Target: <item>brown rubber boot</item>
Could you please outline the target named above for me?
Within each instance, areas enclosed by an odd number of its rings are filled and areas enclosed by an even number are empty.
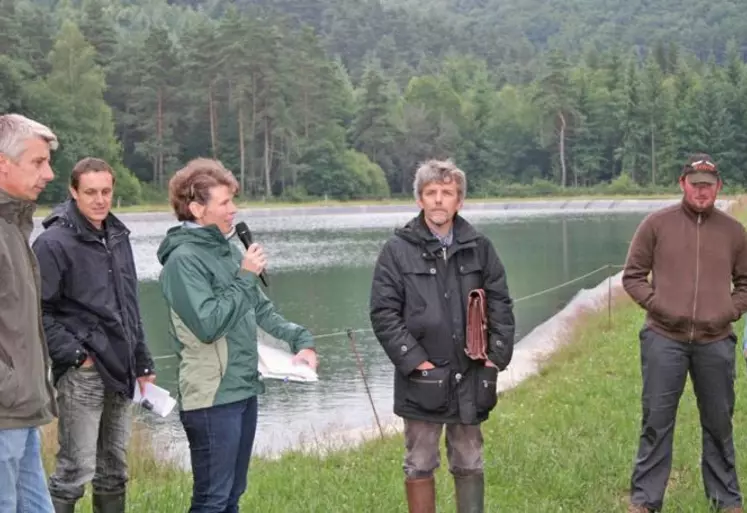
[[[405,479],[406,494],[408,505],[408,509],[409,513],[436,513],[435,502],[435,480],[432,475],[431,477],[414,479]]]
[[[458,476],[454,476],[455,487],[457,503],[457,513],[484,513],[484,475],[481,473],[472,475]]]
[[[111,494],[101,494],[93,493],[93,513],[125,513],[125,492],[121,493]]]

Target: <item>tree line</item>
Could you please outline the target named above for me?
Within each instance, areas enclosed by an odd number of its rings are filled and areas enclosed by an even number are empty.
[[[192,157],[215,156],[236,173],[243,197],[302,199],[306,197],[375,198],[409,194],[416,163],[429,157],[452,158],[469,174],[471,195],[498,195],[522,187],[554,191],[612,183],[623,189],[671,187],[687,154],[696,151],[710,152],[721,166],[727,184],[738,188],[747,185],[740,161],[747,152],[747,84],[742,50],[733,40],[720,58],[705,58],[673,43],[652,42],[647,50],[618,46],[574,53],[545,49],[519,79],[506,70],[521,68],[517,59],[507,57],[497,66],[494,58],[469,49],[443,48],[417,62],[400,58],[395,47],[368,54],[352,67],[343,54],[330,51],[323,33],[292,18],[259,6],[238,9],[230,5],[217,11],[156,0],[57,2],[0,0],[0,112],[22,112],[52,126],[63,143],[53,160],[59,178],[45,192],[43,201],[52,202],[64,198],[66,179],[75,161],[88,154],[105,158],[116,166],[119,196],[126,204],[159,198],[170,175]]]

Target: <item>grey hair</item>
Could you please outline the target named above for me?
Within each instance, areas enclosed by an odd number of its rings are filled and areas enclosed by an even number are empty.
[[[467,187],[467,182],[465,173],[460,169],[449,159],[444,161],[432,159],[421,164],[416,171],[413,185],[414,199],[419,200],[426,185],[433,182],[444,182],[454,180],[458,188],[458,195],[460,199],[465,199]]]
[[[6,114],[0,116],[0,153],[4,154],[12,159],[19,159],[25,150],[25,145],[26,141],[36,138],[42,139],[48,143],[50,150],[56,150],[59,145],[57,137],[47,126],[19,114]]]

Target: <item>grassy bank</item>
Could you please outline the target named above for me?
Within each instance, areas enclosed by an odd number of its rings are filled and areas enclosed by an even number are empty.
[[[612,329],[608,331],[606,315],[594,316],[582,321],[572,343],[554,356],[542,373],[503,395],[495,414],[485,426],[485,460],[488,486],[486,512],[564,512],[573,511],[593,513],[623,511],[627,499],[628,481],[637,441],[640,418],[640,376],[637,335],[642,319],[639,309],[623,299],[615,310]],[[396,437],[386,442],[372,442],[361,449],[339,454],[325,461],[307,457],[288,457],[278,462],[259,462],[253,465],[248,496],[244,503],[249,511],[278,512],[406,512],[402,496],[401,470],[402,438]],[[695,404],[689,387],[681,406],[672,479],[668,495],[668,511],[705,513],[708,509],[703,496],[698,464],[700,436]],[[740,357],[735,431],[739,434],[747,424],[744,366]],[[443,468],[439,474],[439,503],[443,511],[453,511],[451,479]],[[747,450],[742,437],[737,436],[738,456]],[[741,475],[747,476],[747,460],[740,457]]]
[[[638,334],[643,316],[641,310],[622,295],[614,306],[612,327],[608,328],[606,311],[580,319],[569,344],[552,356],[541,373],[503,395],[496,410],[484,427],[487,489],[486,512],[569,512],[604,513],[625,510],[629,477],[637,444],[640,415],[640,376]],[[248,490],[242,502],[242,511],[269,513],[382,513],[405,512],[401,466],[403,437],[395,436],[323,458],[291,453],[276,461],[257,459],[251,465]],[[664,511],[687,513],[709,512],[703,494],[699,467],[700,451],[700,427],[690,384],[681,403],[677,428],[673,469]],[[128,512],[171,512],[187,510],[190,496],[190,475],[159,465],[137,437],[131,450],[132,476]],[[738,357],[736,414],[734,421],[739,471],[743,479],[747,476],[747,444],[743,435],[747,422],[747,392],[744,360]],[[439,511],[454,512],[452,482],[444,467],[437,473]],[[737,326],[741,344],[742,321]],[[742,208],[737,215],[747,218]],[[45,457],[50,458],[50,443]],[[442,466],[446,466],[445,451]]]
[[[580,323],[573,342],[551,358],[542,373],[503,395],[495,414],[484,426],[487,488],[486,512],[562,512],[573,511],[593,513],[624,511],[630,471],[638,436],[640,379],[637,337],[642,318],[640,310],[625,299],[615,309],[612,329],[608,331],[606,314],[591,316]],[[402,437],[397,435],[387,440],[370,442],[359,448],[320,458],[291,453],[277,461],[257,460],[252,463],[248,490],[242,502],[242,510],[268,513],[405,512],[401,471]],[[699,468],[700,434],[694,400],[689,386],[680,407],[672,478],[667,497],[667,512],[709,512],[703,496]],[[131,452],[132,478],[128,512],[171,512],[188,510],[191,478],[186,474],[158,465],[137,440]],[[740,357],[738,368],[738,393],[735,426],[740,474],[747,477],[747,446],[740,435],[747,424],[747,392],[744,385],[744,365]],[[451,480],[446,469],[438,471],[439,503],[444,512],[454,511]]]

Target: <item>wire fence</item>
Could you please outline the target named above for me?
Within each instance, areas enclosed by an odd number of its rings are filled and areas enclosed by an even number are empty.
[[[382,438],[397,432],[401,428],[396,419],[380,416],[369,379],[356,340],[356,335],[374,333],[371,328],[350,329],[323,333],[314,336],[315,340],[346,336],[350,345],[350,351],[355,358],[358,377],[364,385],[364,392],[368,400],[375,425],[363,428],[357,427],[328,433],[319,437],[314,436],[312,446],[314,450],[326,452],[335,450],[364,440],[371,436],[378,436]],[[625,266],[614,264],[607,264],[568,280],[512,300],[515,305],[577,284],[594,276],[607,272],[608,291],[607,296],[609,323],[611,327],[612,320],[612,271],[621,269]],[[159,441],[157,445],[162,448],[169,447],[166,451],[174,461],[182,461],[181,465],[189,465],[184,461],[186,440],[179,423],[162,419],[166,422],[159,422],[156,430],[149,430],[152,437],[157,436]],[[173,368],[177,365],[176,354],[154,356],[154,360],[164,361],[161,369]],[[291,446],[284,446],[287,437],[283,436],[283,447],[274,447],[275,443],[271,441],[266,449],[270,455],[281,453]],[[283,381],[281,385],[282,394],[291,399],[290,383]],[[303,441],[305,433],[299,432],[298,442],[291,442],[292,447],[309,445]],[[311,422],[306,429],[313,433],[318,433],[316,426]],[[486,461],[485,466],[491,465],[493,462]]]
[[[605,265],[572,279],[525,296],[513,299],[514,304],[528,300],[562,289],[605,271],[613,269],[621,269],[625,266],[617,264],[605,264]],[[354,334],[369,333],[374,331],[370,328],[357,328],[325,333],[314,335],[315,340],[337,337],[346,336],[350,333]],[[163,360],[175,358],[175,354],[155,356],[153,360]]]

